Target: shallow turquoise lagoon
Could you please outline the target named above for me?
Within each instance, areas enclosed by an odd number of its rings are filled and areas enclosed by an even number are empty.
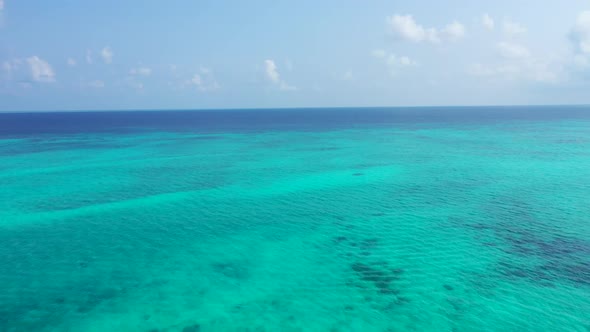
[[[5,135],[0,142],[0,331],[519,331],[590,331],[590,121],[581,119],[522,120],[490,122],[344,126],[244,130],[220,129],[206,132],[149,129],[120,132],[47,132],[36,135]]]

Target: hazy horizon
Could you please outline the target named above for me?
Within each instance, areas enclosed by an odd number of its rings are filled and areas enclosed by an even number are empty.
[[[59,110],[55,109],[41,110],[21,110],[17,111],[5,110],[0,110],[0,114],[15,113],[53,113],[86,112],[148,112],[169,111],[173,112],[178,111],[182,112],[201,111],[224,111],[273,110],[312,110],[316,109],[320,110],[339,109],[420,109],[434,109],[438,108],[442,109],[457,108],[500,108],[551,107],[590,107],[590,104],[500,104],[496,105],[410,105],[388,106],[324,106],[278,107],[270,107],[218,108],[153,108],[135,109],[131,108],[125,109],[65,109]]]

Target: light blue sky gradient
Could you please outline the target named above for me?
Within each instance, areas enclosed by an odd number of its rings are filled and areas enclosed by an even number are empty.
[[[552,104],[590,104],[590,2],[581,0],[513,1],[362,1],[354,0],[320,1],[151,1],[0,0],[0,111],[39,110],[165,109],[337,106]]]

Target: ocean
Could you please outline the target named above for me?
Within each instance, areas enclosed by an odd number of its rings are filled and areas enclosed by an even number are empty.
[[[590,331],[590,106],[522,106],[504,107],[373,108],[179,111],[0,113],[0,331],[182,331]]]

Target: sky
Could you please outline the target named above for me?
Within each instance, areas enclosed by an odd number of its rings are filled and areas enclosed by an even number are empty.
[[[269,1],[107,0],[0,0],[0,111],[150,109],[396,106],[561,104],[590,104],[590,0],[513,0],[383,1],[377,0]]]

